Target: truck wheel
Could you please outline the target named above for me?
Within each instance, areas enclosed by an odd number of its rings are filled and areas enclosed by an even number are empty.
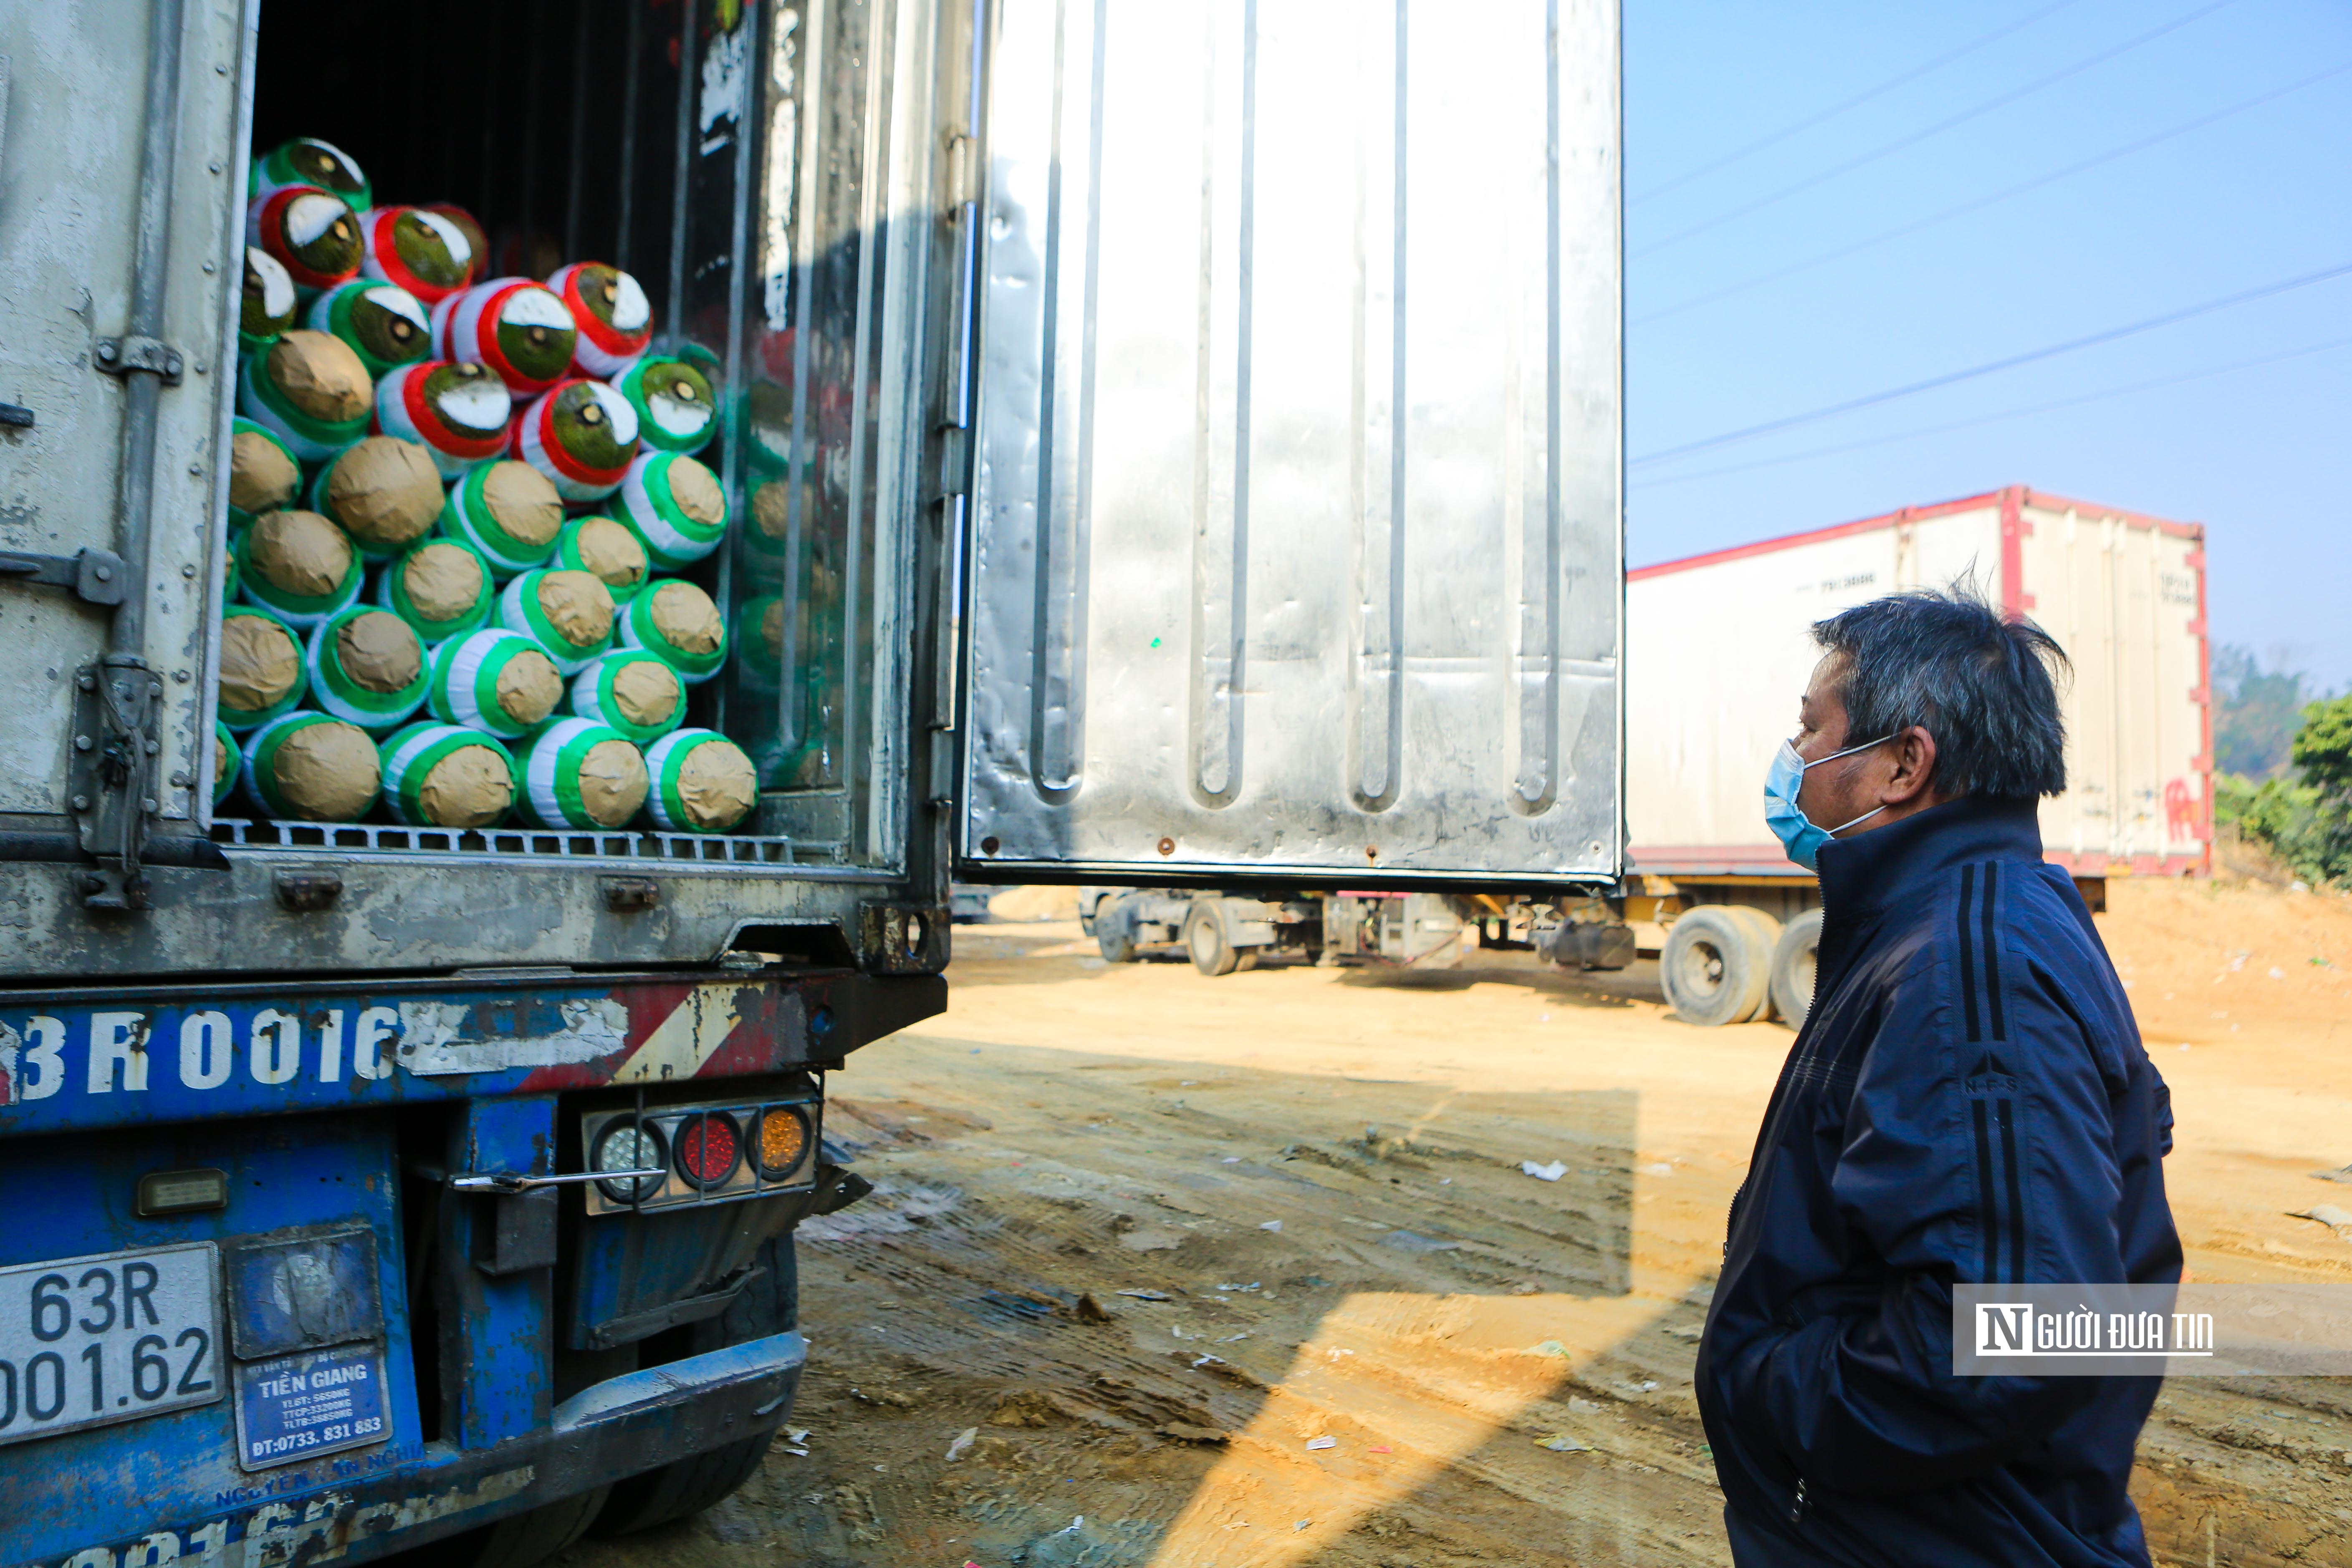
[[[1097,918],[1094,932],[1101,956],[1107,962],[1112,963],[1126,963],[1135,962],[1137,956],[1132,936],[1132,927],[1123,921],[1116,921]]]
[[[1227,937],[1222,912],[1213,901],[1194,901],[1186,916],[1183,931],[1184,942],[1194,967],[1204,975],[1222,976],[1233,973],[1239,965],[1238,953]]]
[[[453,1539],[400,1554],[388,1562],[397,1565],[412,1559],[421,1568],[525,1568],[544,1562],[580,1541],[606,1504],[610,1488],[601,1488],[538,1507]]]
[[[1822,910],[1815,909],[1801,913],[1785,925],[1772,952],[1769,984],[1774,1008],[1791,1028],[1801,1028],[1809,1014],[1814,994],[1816,973],[1816,954],[1822,921]]]
[[[1772,943],[1760,924],[1767,917],[1735,906],[1702,905],[1679,916],[1670,928],[1660,959],[1661,984],[1676,1016],[1686,1023],[1709,1028],[1752,1020],[1769,1003],[1769,973]]]
[[[1780,923],[1763,910],[1753,910],[1737,901],[1730,912],[1748,923],[1748,930],[1756,938],[1752,952],[1764,968],[1764,1002],[1757,1002],[1757,1010],[1748,1014],[1748,1018],[1740,1018],[1740,1023],[1755,1023],[1762,1018],[1771,1018],[1771,956],[1774,948],[1780,944]]]
[[[615,1483],[601,1514],[594,1517],[594,1529],[600,1538],[623,1535],[681,1519],[714,1505],[738,1489],[757,1471],[772,1440],[772,1431],[755,1436]]]
[[[1773,1003],[1770,988],[1770,962],[1782,931],[1781,921],[1750,906],[1727,906],[1731,913],[1748,926],[1755,944],[1752,950],[1765,973],[1765,994],[1753,1012],[1738,1022],[1767,1020],[1771,1017]]]

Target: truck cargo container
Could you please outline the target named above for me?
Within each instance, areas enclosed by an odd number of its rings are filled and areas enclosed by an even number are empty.
[[[2042,803],[2040,818],[2048,858],[2071,871],[2096,907],[2107,877],[2195,875],[2210,868],[2212,767],[2202,527],[2015,487],[1634,569],[1627,574],[1627,911],[1637,924],[1664,923],[1661,982],[1678,1013],[1695,1024],[1737,1023],[1774,1012],[1795,1023],[1809,1005],[1818,899],[1812,876],[1790,862],[1762,825],[1761,783],[1774,748],[1795,731],[1797,701],[1820,655],[1808,628],[1834,612],[1888,593],[1969,579],[2006,613],[2032,617],[2059,642],[2074,666],[2061,694],[2067,730],[2067,792]]]
[[[950,881],[1255,877],[1422,899],[1473,879],[1553,910],[1620,876],[1618,44],[1610,0],[1378,10],[1333,0],[1120,8],[1020,0],[530,0],[283,8],[249,0],[47,0],[0,6],[0,1173],[17,1218],[0,1231],[0,1565],[363,1561],[424,1543],[454,1568],[508,1566],[706,1506],[758,1468],[800,1378],[794,1226],[860,1191],[822,1143],[825,1079],[863,1047],[944,1007]],[[262,229],[294,174],[352,210],[426,203],[488,274],[545,279],[596,258],[643,285],[656,353],[713,386],[712,480],[734,523],[660,565],[704,592],[738,649],[715,671],[673,645],[689,722],[737,740],[753,770],[749,818],[708,834],[656,815],[581,826],[419,825],[328,773],[346,804],[310,821],[261,772],[215,804],[226,630],[261,613],[231,553],[231,471],[252,361],[302,306],[250,247],[342,235],[331,201],[313,229]],[[542,740],[478,679],[452,726]],[[587,812],[579,756],[531,801],[542,822]],[[496,560],[461,480],[437,526]],[[299,429],[313,487],[343,448]],[[437,338],[509,348],[451,317]],[[602,468],[556,466],[580,502]]]

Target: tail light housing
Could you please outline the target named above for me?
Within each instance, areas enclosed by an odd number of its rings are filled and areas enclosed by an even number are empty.
[[[741,1200],[806,1188],[814,1183],[822,1110],[822,1098],[814,1093],[755,1102],[719,1102],[583,1113],[582,1142],[591,1171],[661,1170],[661,1176],[639,1175],[596,1181],[584,1188],[588,1213],[649,1211],[677,1206]]]
[[[679,1178],[700,1191],[722,1191],[743,1163],[740,1125],[728,1110],[704,1110],[690,1114],[678,1125],[673,1164]]]

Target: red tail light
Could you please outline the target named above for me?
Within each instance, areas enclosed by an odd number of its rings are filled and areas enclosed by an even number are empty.
[[[676,1166],[681,1175],[695,1187],[707,1189],[720,1186],[735,1173],[741,1157],[741,1136],[732,1118],[721,1111],[696,1114],[681,1126],[676,1140]]]

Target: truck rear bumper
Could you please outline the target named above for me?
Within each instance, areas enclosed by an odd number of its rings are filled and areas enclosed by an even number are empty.
[[[805,1341],[796,1331],[785,1332],[616,1377],[589,1387],[557,1406],[551,1416],[556,1437],[591,1431],[615,1421],[674,1408],[692,1401],[725,1398],[729,1407],[763,1394],[771,1396],[750,1410],[749,1419],[782,1418],[805,1359]]]
[[[508,1515],[603,1486],[649,1468],[771,1431],[789,1415],[805,1358],[805,1341],[790,1331],[607,1380],[581,1392],[556,1408],[549,1430],[487,1450],[461,1451],[445,1444],[429,1445],[422,1462],[306,1496],[271,1501],[264,1486],[214,1515],[176,1528],[51,1552],[10,1568],[58,1568],[66,1563],[195,1561],[249,1565],[363,1562],[478,1528]]]

